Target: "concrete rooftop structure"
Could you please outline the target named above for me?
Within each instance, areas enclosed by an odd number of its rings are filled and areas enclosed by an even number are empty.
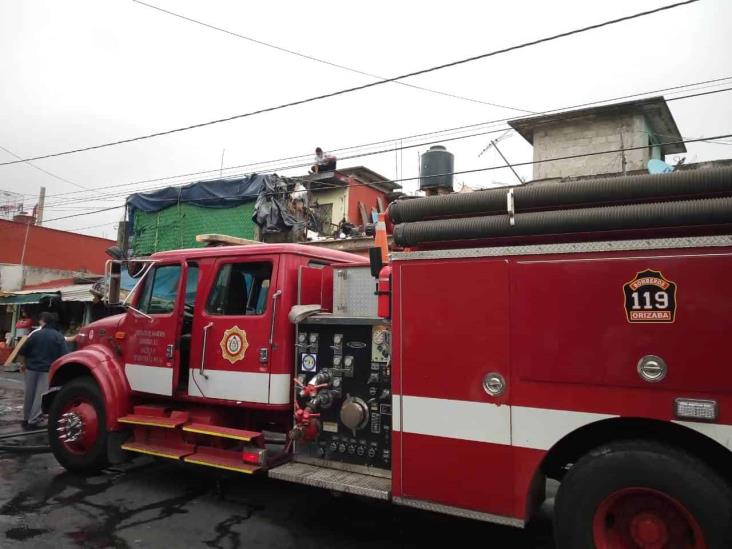
[[[664,98],[660,96],[650,98],[581,109],[555,114],[528,117],[509,121],[509,125],[534,146],[533,180],[537,180],[618,174],[644,169],[651,158],[664,159],[665,155],[687,152],[683,143],[675,143],[683,139]],[[550,158],[573,157],[562,160],[548,161]]]

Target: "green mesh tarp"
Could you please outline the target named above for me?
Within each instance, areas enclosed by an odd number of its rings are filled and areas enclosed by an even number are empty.
[[[174,249],[202,247],[195,239],[197,234],[215,233],[250,239],[254,238],[255,225],[252,221],[254,202],[249,202],[235,207],[214,209],[200,207],[184,203],[155,212],[145,212],[137,210],[134,215],[134,224],[131,245],[134,256],[150,255],[155,252]]]

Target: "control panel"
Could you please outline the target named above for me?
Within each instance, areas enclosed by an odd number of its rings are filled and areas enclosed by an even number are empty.
[[[300,428],[300,437],[295,446],[295,453],[326,460],[389,469],[391,465],[391,394],[390,329],[384,324],[371,325],[365,324],[348,325],[312,324],[302,323],[298,328],[296,348],[296,383],[295,394],[301,421],[308,423]]]

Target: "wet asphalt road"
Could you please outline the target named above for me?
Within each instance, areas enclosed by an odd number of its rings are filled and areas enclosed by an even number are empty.
[[[90,477],[81,477],[65,472],[49,453],[0,453],[0,548],[150,548],[175,549],[184,547],[229,549],[238,548],[287,548],[426,547],[470,544],[496,548],[552,548],[548,521],[544,519],[526,531],[423,512],[350,496],[337,496],[325,491],[259,477],[248,477],[142,457]],[[22,387],[19,374],[1,373],[0,378],[0,433],[19,431]],[[35,436],[23,440],[27,444],[44,444],[43,437]]]

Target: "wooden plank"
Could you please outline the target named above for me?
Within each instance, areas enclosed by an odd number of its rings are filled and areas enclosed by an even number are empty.
[[[246,245],[263,244],[261,242],[254,240],[220,234],[201,234],[196,236],[196,241],[210,245]]]
[[[28,338],[28,336],[22,336],[11,353],[5,361],[4,365],[7,366],[13,363],[19,352],[24,344]]]
[[[358,206],[361,218],[362,225],[365,226],[369,224],[369,219],[365,206],[362,202],[359,201]]]

